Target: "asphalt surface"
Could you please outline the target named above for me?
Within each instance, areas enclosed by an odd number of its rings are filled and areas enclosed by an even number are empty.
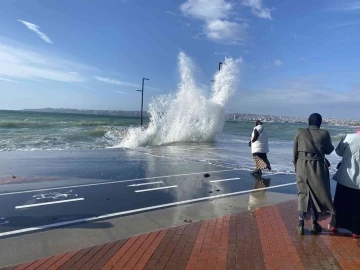
[[[295,175],[265,175],[257,178],[244,171],[216,166],[200,162],[190,162],[179,160],[166,159],[140,153],[116,150],[104,151],[58,152],[22,154],[13,158],[0,157],[4,170],[8,166],[20,181],[16,184],[8,184],[0,185],[0,239],[84,222],[88,222],[149,211],[202,201],[214,200],[220,198],[259,191],[265,189],[281,193],[296,194]]]

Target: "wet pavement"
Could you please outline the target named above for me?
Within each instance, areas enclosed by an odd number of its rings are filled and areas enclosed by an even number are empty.
[[[164,208],[204,201],[208,201],[231,196],[250,193],[267,189],[275,192],[287,194],[296,194],[295,175],[265,175],[261,177],[252,177],[249,172],[200,162],[192,162],[160,157],[137,152],[118,149],[111,150],[40,152],[23,153],[5,158],[1,156],[3,171],[11,170],[16,177],[28,181],[20,183],[0,185],[0,237],[4,238],[64,226],[151,211]],[[204,177],[207,172],[210,177]]]
[[[182,269],[188,270],[211,269],[360,269],[359,249],[360,242],[344,231],[334,234],[324,229],[321,234],[315,235],[310,233],[311,222],[307,221],[305,235],[299,236],[294,229],[297,223],[297,201],[288,201],[288,202],[259,208],[252,212],[248,211],[197,222],[178,227],[169,228],[135,236],[130,238],[106,243],[77,250],[68,250],[59,255],[48,256],[4,269],[35,269],[39,270],[56,269]],[[325,228],[329,221],[329,219],[321,221],[321,225]]]

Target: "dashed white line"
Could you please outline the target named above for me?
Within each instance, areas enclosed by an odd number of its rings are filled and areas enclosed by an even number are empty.
[[[74,199],[64,200],[49,202],[35,204],[31,204],[27,205],[16,206],[15,209],[19,209],[35,207],[47,205],[56,204],[65,203],[69,202],[80,201],[84,200],[84,198],[78,198]]]
[[[110,218],[131,214],[152,210],[190,203],[215,199],[237,195],[249,193],[255,191],[265,190],[294,185],[296,185],[296,181],[292,183],[289,183],[280,185],[249,190],[217,195],[206,197],[198,198],[190,200],[181,201],[165,204],[142,208],[125,211],[121,212],[107,214],[93,217],[74,220],[51,224],[34,227],[27,228],[11,231],[0,233],[0,237],[15,235],[23,233],[27,233],[37,231],[64,226],[72,225],[80,223],[100,220]]]
[[[211,183],[221,182],[228,181],[238,180],[242,178],[230,178],[228,179],[224,179],[216,180],[208,181]]]
[[[12,195],[17,194],[30,193],[44,191],[55,190],[73,188],[84,187],[93,186],[104,185],[120,183],[129,182],[133,182],[137,181],[154,179],[165,178],[169,178],[179,176],[184,176],[201,174],[208,173],[226,172],[231,171],[239,171],[242,169],[231,169],[227,170],[211,171],[181,174],[173,175],[158,176],[154,177],[142,178],[126,180],[122,180],[105,182],[88,184],[77,185],[67,186],[56,187],[44,189],[30,190],[21,191],[4,193],[0,193],[0,196]]]
[[[145,185],[160,184],[164,182],[162,181],[159,181],[155,182],[151,182],[136,184],[128,185],[128,187],[145,186],[143,185]]]
[[[173,188],[177,188],[178,186],[176,185],[172,185],[174,186],[167,186],[155,188],[150,189],[136,190],[135,191],[136,193],[145,192],[157,190],[168,189]]]

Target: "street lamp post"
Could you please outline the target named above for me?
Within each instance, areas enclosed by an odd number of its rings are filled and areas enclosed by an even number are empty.
[[[220,62],[218,64],[218,68],[219,72],[221,70],[221,66],[224,64],[221,62]],[[211,82],[214,82],[214,80],[211,80]]]
[[[146,78],[143,78],[142,81],[142,90],[136,90],[139,91],[142,93],[141,104],[141,126],[143,126],[143,101],[144,85],[144,81],[146,80],[150,80]]]

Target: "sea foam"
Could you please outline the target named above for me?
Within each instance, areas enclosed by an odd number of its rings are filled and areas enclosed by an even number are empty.
[[[177,91],[171,94],[158,96],[149,105],[150,120],[149,125],[145,128],[130,128],[127,134],[119,146],[129,148],[143,146],[152,146],[163,145],[178,142],[212,142],[222,130],[225,119],[225,112],[226,104],[236,88],[239,77],[239,66],[240,60],[235,60],[231,58],[226,58],[222,66],[221,70],[214,75],[214,81],[212,85],[211,95],[208,99],[203,90],[197,86],[193,73],[194,71],[194,65],[191,59],[185,53],[180,52],[178,58],[180,80]]]

